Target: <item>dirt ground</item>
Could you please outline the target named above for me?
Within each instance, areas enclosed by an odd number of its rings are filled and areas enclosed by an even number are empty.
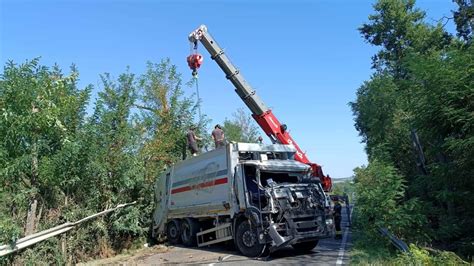
[[[157,245],[152,247],[146,247],[136,250],[132,250],[124,254],[121,254],[110,258],[102,259],[86,262],[79,263],[78,265],[84,266],[87,265],[118,265],[116,264],[124,265],[135,264],[132,262],[136,262],[153,255],[169,252],[172,248],[165,245]]]

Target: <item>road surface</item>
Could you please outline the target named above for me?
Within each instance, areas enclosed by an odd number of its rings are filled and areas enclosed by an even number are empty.
[[[189,264],[210,265],[247,265],[277,264],[322,265],[349,265],[349,253],[351,246],[351,233],[346,213],[346,208],[343,207],[343,214],[342,229],[343,235],[342,239],[337,240],[333,239],[327,239],[321,240],[316,248],[308,253],[302,253],[295,250],[290,247],[277,251],[266,258],[254,259],[242,256],[231,245],[218,245],[205,248],[189,248],[181,246],[170,246],[161,248],[157,248],[155,253],[153,249],[143,252],[146,254],[136,254],[131,257],[114,258],[101,261],[96,261],[88,264],[116,264],[163,265]]]

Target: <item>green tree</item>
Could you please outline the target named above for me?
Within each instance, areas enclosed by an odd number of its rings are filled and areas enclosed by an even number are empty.
[[[129,186],[144,177],[134,170],[137,163],[136,150],[139,148],[138,143],[138,130],[132,126],[131,110],[136,98],[136,89],[134,81],[134,75],[130,73],[120,74],[117,82],[111,79],[109,74],[101,75],[103,92],[99,92],[99,96],[91,122],[90,129],[87,135],[95,136],[91,139],[93,139],[96,151],[91,159],[94,164],[99,165],[98,169],[90,168],[97,170],[89,174],[98,178],[94,181],[100,193],[96,195],[102,197],[96,200],[105,206],[110,205],[113,198],[118,195],[123,199],[123,193]]]
[[[12,211],[14,212],[13,216],[24,216],[20,212],[27,211],[24,227],[26,235],[35,232],[44,203],[44,199],[54,187],[62,182],[61,177],[50,177],[42,174],[53,169],[45,169],[49,166],[57,167],[48,163],[63,149],[71,145],[76,135],[78,128],[83,123],[85,105],[89,97],[90,87],[80,91],[76,86],[78,74],[74,66],[69,76],[64,76],[56,65],[52,70],[40,65],[36,59],[18,66],[11,62],[7,64],[1,77],[0,88],[0,105],[1,111],[0,134],[2,138],[2,150],[6,160],[3,162],[1,174],[4,185],[3,190],[18,195],[14,197]]]
[[[377,54],[373,56],[373,67],[379,70],[386,68],[396,77],[407,75],[401,62],[408,52],[412,50],[421,53],[426,53],[434,49],[440,49],[446,46],[450,43],[451,37],[443,30],[442,25],[432,26],[423,21],[426,15],[426,13],[415,7],[415,0],[379,0],[374,5],[375,14],[369,15],[369,22],[362,25],[359,30],[366,41],[371,44],[382,48]]]
[[[49,68],[40,65],[38,60],[34,59],[18,66],[12,62],[7,63],[0,77],[0,161],[1,199],[0,208],[2,214],[0,218],[1,242],[10,242],[21,236],[30,234],[49,225],[52,220],[59,220],[58,216],[50,211],[59,208],[68,200],[70,189],[74,180],[81,176],[79,155],[77,147],[79,131],[84,122],[85,108],[90,95],[91,86],[82,90],[77,87],[78,70],[72,65],[70,75],[64,75],[58,67]],[[50,254],[55,253],[50,250]]]
[[[393,77],[385,72],[374,74],[371,80],[364,83],[357,91],[357,101],[349,104],[353,111],[355,118],[355,126],[366,145],[366,151],[368,155],[369,161],[376,158],[392,162],[405,175],[411,175],[417,173],[415,156],[410,138],[411,122],[411,113],[407,106],[407,100],[402,94]]]
[[[101,76],[103,91],[99,93],[94,112],[83,134],[84,145],[88,144],[89,154],[89,163],[86,169],[88,179],[81,184],[83,195],[88,198],[82,199],[95,211],[99,211],[111,206],[136,200],[151,192],[152,182],[145,182],[144,166],[137,153],[141,146],[140,130],[136,127],[137,121],[133,114],[133,108],[137,98],[137,88],[134,74],[127,71],[119,76],[116,81],[107,73]],[[101,244],[95,252],[106,254],[113,244],[115,249],[127,248],[128,243],[127,239],[142,235],[146,230],[140,210],[150,205],[150,199],[146,198],[137,205],[98,220],[104,227],[96,227],[90,232],[97,235]],[[84,243],[87,247],[94,248],[86,243]],[[93,248],[90,253],[94,254]]]
[[[354,182],[350,180],[346,180],[346,181],[334,183],[332,189],[331,193],[335,195],[347,195],[349,199],[349,203],[352,204],[355,198],[353,197],[355,194],[355,187]]]
[[[230,120],[226,118],[224,122],[223,129],[225,133],[226,139],[229,141],[254,143],[258,141],[259,134],[258,133],[258,129],[255,122],[247,112],[245,112],[243,108],[239,108],[237,111],[232,114],[232,119]]]
[[[412,55],[408,65],[414,77],[411,81],[411,90],[416,100],[411,107],[416,115],[413,120],[414,126],[418,128],[420,138],[426,143],[425,152],[429,165],[430,172],[429,185],[425,179],[418,177],[416,184],[418,193],[422,190],[424,198],[436,206],[437,222],[439,229],[439,234],[435,236],[438,240],[452,241],[459,236],[467,236],[471,233],[463,229],[467,226],[473,226],[471,217],[474,213],[474,209],[469,203],[473,198],[473,185],[470,179],[474,173],[474,116],[473,92],[474,82],[473,76],[474,64],[474,51],[472,47],[465,49],[453,48],[426,56]]]
[[[375,159],[370,162],[369,166],[355,169],[355,188],[357,196],[357,207],[354,212],[355,220],[355,224],[358,230],[363,232],[364,237],[368,238],[370,242],[374,241],[380,243],[384,243],[389,246],[389,243],[380,239],[378,231],[380,227],[388,228],[391,232],[404,239],[423,238],[424,234],[422,230],[424,223],[424,217],[420,214],[419,205],[416,199],[404,200],[406,188],[404,178],[398,173],[394,167],[387,163]]]
[[[86,223],[72,232],[48,240],[3,259],[0,263],[25,264],[45,263],[70,264],[93,257],[105,257],[130,247],[138,241],[143,241],[151,222],[150,217],[153,207],[153,184],[164,167],[179,160],[185,147],[184,134],[195,118],[197,105],[191,100],[183,96],[180,75],[167,59],[157,64],[149,63],[145,74],[137,76],[127,70],[116,79],[108,74],[101,75],[101,89],[91,117],[86,117],[85,110],[89,99],[91,85],[82,90],[77,88],[78,72],[73,65],[70,75],[64,75],[58,67],[49,68],[40,65],[37,59],[19,65],[8,63],[0,77],[0,243],[10,243],[26,234],[52,227],[68,221],[74,221],[120,203],[138,201],[138,204]],[[207,124],[207,119],[204,115],[196,122],[203,131]]]
[[[376,73],[358,89],[356,102],[350,103],[355,117],[355,125],[365,143],[369,159],[368,170],[376,160],[394,168],[407,186],[399,203],[404,204],[416,198],[422,207],[416,211],[429,221],[423,233],[439,244],[453,243],[457,250],[465,254],[473,253],[468,247],[473,235],[467,228],[472,227],[473,207],[468,202],[472,202],[472,184],[469,177],[473,175],[473,112],[473,51],[469,43],[451,36],[445,32],[440,24],[433,26],[424,21],[425,13],[415,7],[415,1],[389,0],[380,0],[374,5],[375,13],[369,17],[370,22],[365,24],[359,30],[367,42],[380,47],[380,51],[373,57]],[[470,17],[467,10],[472,5],[464,1],[455,15]],[[416,132],[422,153],[412,147],[413,139],[409,136]],[[426,163],[425,171],[420,171],[417,165],[420,155]],[[368,201],[358,205],[360,209],[373,208]],[[378,189],[375,183],[366,183],[367,190]],[[402,237],[416,239],[407,232],[400,231]],[[379,178],[390,176],[390,172],[382,171]],[[469,29],[469,23],[465,21],[461,23]],[[467,31],[460,31],[460,37]]]
[[[139,103],[135,105],[141,110],[140,115],[140,126],[145,139],[145,144],[141,151],[141,153],[147,165],[147,178],[154,180],[158,173],[162,171],[163,167],[175,162],[181,158],[186,151],[186,141],[185,134],[192,124],[197,126],[197,135],[205,131],[208,121],[205,117],[201,117],[196,123],[197,104],[191,98],[185,97],[182,88],[182,81],[181,74],[177,72],[176,66],[172,64],[168,58],[157,64],[148,62],[146,73],[141,76],[139,80]]]
[[[458,10],[453,12],[453,16],[456,26],[457,31],[457,35],[465,41],[471,43],[474,26],[474,7],[471,0],[453,0],[458,6]]]

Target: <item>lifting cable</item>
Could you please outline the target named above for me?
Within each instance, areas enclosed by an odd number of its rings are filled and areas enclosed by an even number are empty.
[[[197,75],[195,75],[193,76],[195,83],[197,98],[197,103],[199,118],[199,123],[201,119],[202,118],[201,111],[201,103],[200,103],[201,101],[199,93],[199,88],[198,79]]]

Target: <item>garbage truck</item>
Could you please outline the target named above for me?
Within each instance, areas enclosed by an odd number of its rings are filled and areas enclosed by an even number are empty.
[[[227,241],[234,241],[236,247],[244,256],[257,257],[267,251],[271,252],[290,245],[298,250],[307,251],[314,249],[320,239],[332,236],[332,217],[330,213],[330,204],[319,179],[313,176],[311,166],[294,159],[297,149],[292,145],[284,144],[230,143],[225,146],[174,164],[157,179],[155,186],[155,200],[156,206],[153,216],[152,237],[165,236],[170,243],[201,247]]]

